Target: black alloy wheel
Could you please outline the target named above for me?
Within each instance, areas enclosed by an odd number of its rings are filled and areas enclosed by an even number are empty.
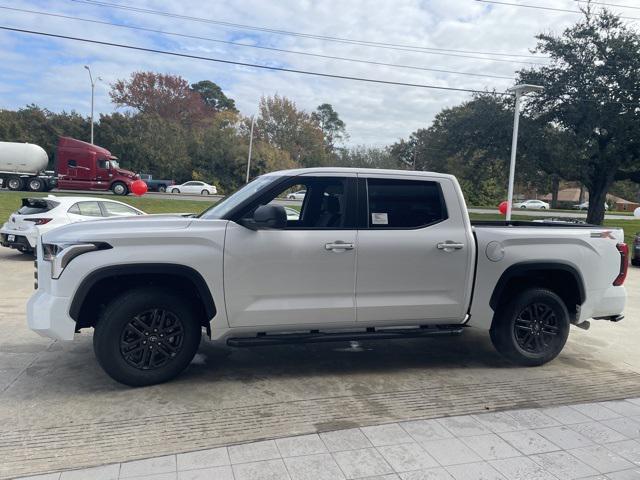
[[[559,329],[557,319],[554,310],[547,305],[542,303],[533,303],[524,308],[516,318],[514,324],[514,336],[519,347],[528,352],[536,354],[543,354],[555,340],[559,333]]]
[[[112,299],[108,304],[96,324],[93,339],[94,351],[99,364],[114,380],[129,386],[142,386],[162,383],[175,377],[187,367],[193,358],[200,344],[202,325],[202,320],[188,297],[164,287],[140,287],[131,289]]]
[[[527,366],[535,366],[544,364],[555,358],[562,350],[567,340],[570,328],[570,316],[564,301],[555,292],[542,288],[529,288],[515,294],[497,308],[490,330],[490,337],[496,349],[504,356],[516,364]]]
[[[154,369],[163,367],[173,360],[179,353],[183,347],[184,339],[184,326],[181,319],[172,312],[164,309],[150,309],[135,316],[125,325],[120,338],[120,352],[126,362],[135,368],[142,370]]]

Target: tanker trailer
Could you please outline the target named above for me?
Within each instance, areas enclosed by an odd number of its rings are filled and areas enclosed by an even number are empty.
[[[35,144],[11,142],[0,142],[0,186],[13,190],[47,191],[55,187],[57,182],[56,176],[51,171],[51,175],[45,172],[48,162],[48,158],[47,154],[43,148]]]

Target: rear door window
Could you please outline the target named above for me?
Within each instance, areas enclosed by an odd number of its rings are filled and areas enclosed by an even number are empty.
[[[125,205],[113,202],[102,202],[102,205],[105,211],[105,215],[108,217],[119,216],[129,216],[140,215],[137,211],[130,207]]]
[[[68,213],[85,216],[102,217],[102,212],[99,205],[97,201],[88,201],[84,202],[79,202],[75,204],[69,208]]]
[[[439,182],[431,181],[395,179],[368,178],[367,183],[368,215],[367,226],[371,229],[409,229],[420,228],[435,224],[447,218],[447,212]]]

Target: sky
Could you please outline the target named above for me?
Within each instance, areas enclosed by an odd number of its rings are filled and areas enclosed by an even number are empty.
[[[31,30],[262,65],[397,82],[479,90],[504,91],[514,84],[515,71],[548,61],[531,55],[539,32],[561,32],[581,17],[577,14],[463,0],[292,0],[277,2],[261,0],[139,0],[133,3],[120,0],[78,0],[0,0],[0,26]],[[110,85],[118,79],[127,78],[132,72],[149,70],[183,76],[191,83],[206,79],[217,83],[247,117],[255,112],[261,96],[282,95],[294,100],[299,108],[311,111],[323,103],[330,103],[347,125],[350,145],[384,146],[406,137],[415,129],[428,127],[438,112],[471,98],[469,93],[333,79],[197,60],[0,30],[0,109],[17,109],[32,103],[56,112],[73,110],[89,116],[91,89],[86,65],[90,65],[94,77],[100,77],[95,86],[95,115],[116,111],[108,95]],[[360,63],[250,47],[263,47],[416,67],[503,77],[493,78]],[[575,0],[504,0],[505,2],[577,10]],[[127,28],[32,13],[44,12],[134,27]],[[634,10],[617,7],[613,11],[634,17]],[[617,0],[616,5],[639,5],[631,0]],[[264,29],[299,33],[303,35],[269,32]],[[310,38],[310,36],[346,39],[350,41]],[[352,40],[374,42],[378,45],[363,45]],[[199,38],[166,35],[166,31]],[[219,41],[240,43],[248,46],[224,44]],[[119,5],[147,11],[115,8]],[[260,28],[250,29],[228,23]],[[32,11],[14,11],[2,7]],[[154,33],[139,28],[165,32]]]

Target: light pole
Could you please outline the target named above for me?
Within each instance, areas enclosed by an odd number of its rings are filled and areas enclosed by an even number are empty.
[[[531,92],[543,91],[543,87],[537,85],[521,84],[509,89],[509,91],[515,93],[515,106],[511,153],[510,163],[507,204],[506,220],[510,221],[511,217],[515,171],[516,155],[518,136],[519,123],[521,100],[521,96]]]
[[[90,79],[91,85],[91,114],[90,137],[90,143],[93,144],[94,142],[94,99],[95,83],[93,79],[90,67],[87,64],[83,67],[88,71]],[[97,77],[96,81],[97,80],[101,80],[101,77]]]
[[[250,137],[249,149],[246,173],[246,183],[249,183],[251,162],[252,150],[253,135],[256,118],[256,117],[255,113],[251,118]]]

